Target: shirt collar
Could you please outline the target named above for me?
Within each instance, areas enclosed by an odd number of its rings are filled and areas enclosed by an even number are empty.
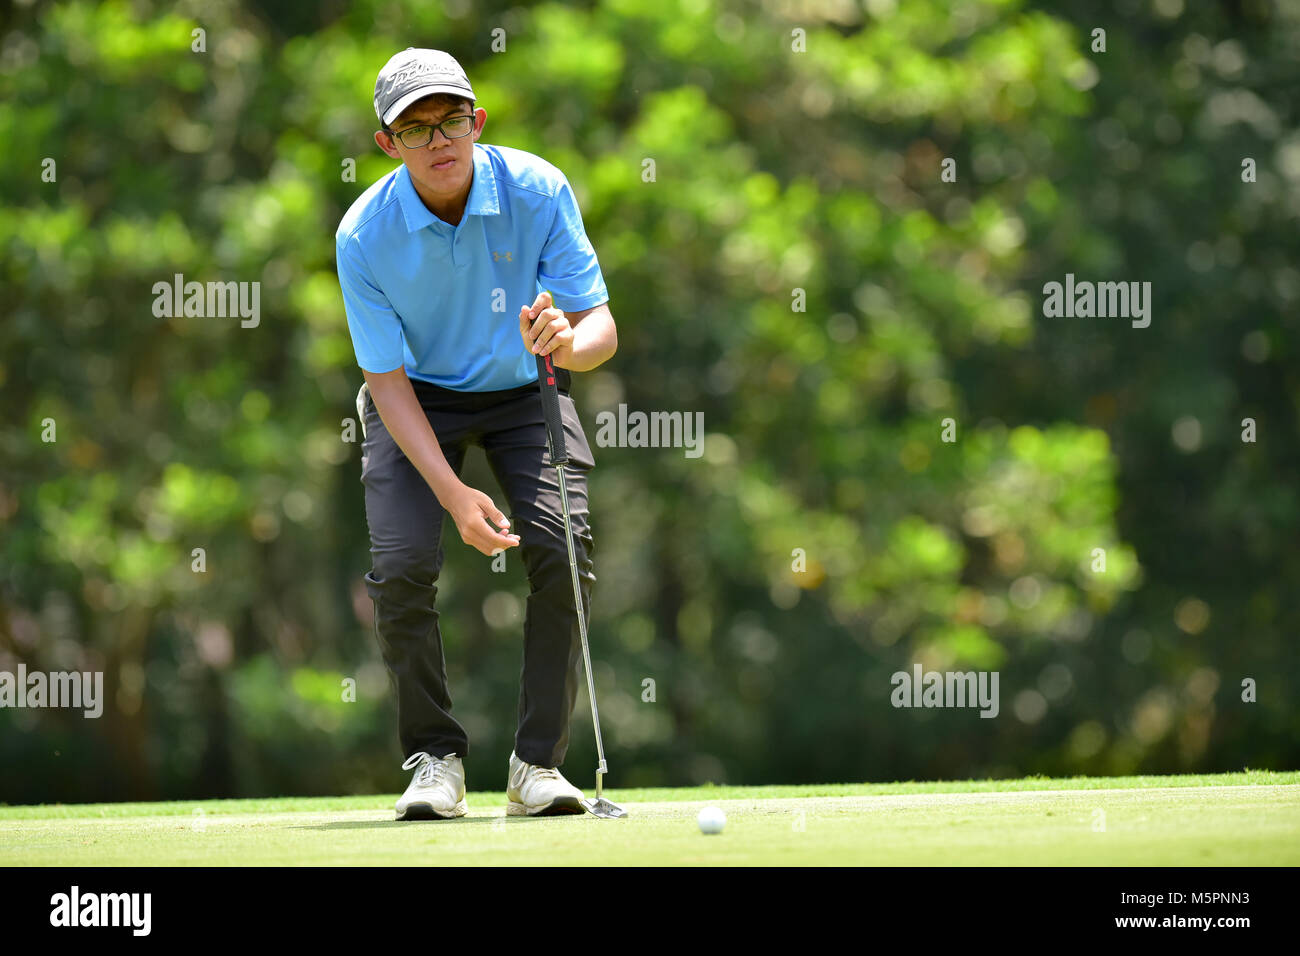
[[[497,186],[490,159],[485,149],[475,142],[473,153],[474,169],[473,180],[466,204],[465,215],[498,215],[500,210]],[[408,231],[412,232],[437,224],[450,227],[429,210],[416,192],[407,168],[404,164],[398,171],[396,190]]]

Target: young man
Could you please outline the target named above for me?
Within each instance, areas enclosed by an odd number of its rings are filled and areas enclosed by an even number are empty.
[[[397,694],[400,741],[414,778],[396,805],[397,819],[450,818],[466,814],[463,757],[469,752],[466,732],[452,716],[435,595],[443,554],[440,537],[444,514],[450,515],[463,542],[487,556],[518,547],[529,579],[517,731],[508,771],[508,814],[580,813],[583,794],[560,775],[580,676],[581,648],[555,469],[550,465],[537,381],[536,355],[549,355],[559,370],[560,405],[570,457],[568,494],[585,610],[589,615],[593,542],[588,528],[586,476],[594,461],[568,389],[570,371],[590,371],[614,354],[617,343],[605,283],[568,181],[556,167],[525,151],[478,143],[487,118],[458,62],[443,51],[411,48],[391,58],[378,75],[373,102],[381,125],[375,143],[402,165],[367,189],[344,216],[336,234],[337,268],[356,358],[366,380],[357,399],[365,437],[361,466],[373,567],[366,576],[380,647]],[[512,512],[514,528],[488,495],[459,481],[465,451],[480,444]]]

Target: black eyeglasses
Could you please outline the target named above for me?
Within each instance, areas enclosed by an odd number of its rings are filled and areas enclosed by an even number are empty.
[[[450,139],[460,138],[472,133],[474,125],[474,117],[470,115],[459,115],[445,119],[436,125],[422,125],[409,128],[399,132],[388,130],[390,134],[400,141],[406,148],[413,149],[423,147],[432,141],[435,129],[441,130],[444,136]]]

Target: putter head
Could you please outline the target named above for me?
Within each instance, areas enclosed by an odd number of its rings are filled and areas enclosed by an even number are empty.
[[[598,817],[613,819],[626,817],[627,812],[622,808],[602,796],[593,800],[589,799],[582,799],[581,804],[586,811]]]

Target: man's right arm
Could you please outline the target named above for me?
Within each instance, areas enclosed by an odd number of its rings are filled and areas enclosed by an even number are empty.
[[[488,555],[520,544],[518,535],[508,534],[509,521],[487,495],[462,483],[445,458],[433,429],[423,411],[403,368],[385,373],[363,372],[372,400],[389,434],[431,488],[443,507],[452,516],[464,542]]]
[[[464,542],[488,555],[519,544],[519,536],[508,533],[509,522],[487,495],[462,483],[445,459],[441,447],[400,362],[402,354],[402,335],[400,322],[355,244],[340,238],[338,250],[338,273],[354,348],[378,414],[397,445],[423,477],[446,512],[451,515]],[[366,371],[365,366],[394,369],[380,373]]]

